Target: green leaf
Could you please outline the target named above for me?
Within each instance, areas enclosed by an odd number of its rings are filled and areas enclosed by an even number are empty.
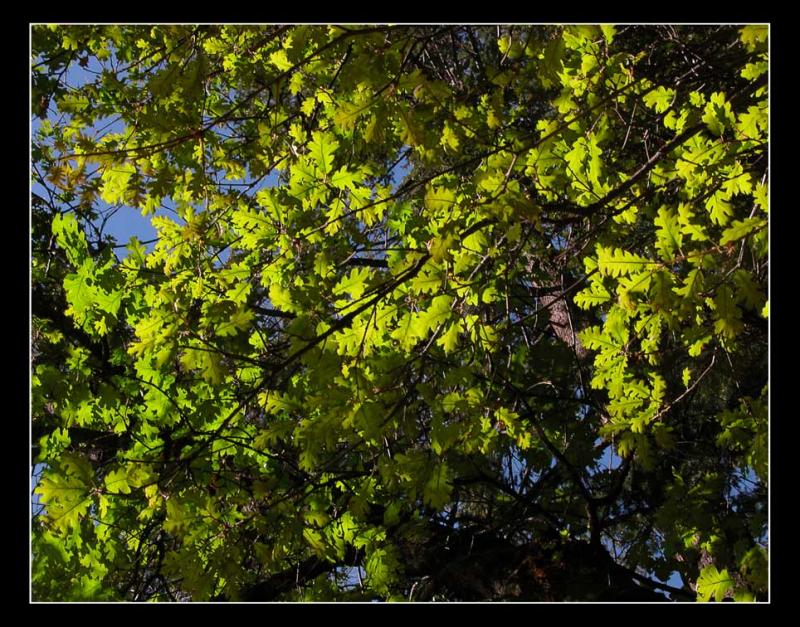
[[[424,144],[424,134],[422,128],[419,124],[413,113],[405,108],[399,110],[400,116],[399,125],[401,138],[404,143],[411,146],[419,146]]]
[[[358,118],[364,115],[369,106],[365,106],[345,101],[340,104],[334,114],[333,119],[336,126],[343,132],[349,132],[354,130]]]
[[[699,268],[691,269],[685,278],[682,286],[674,288],[675,293],[687,299],[689,299],[697,295],[703,288],[703,276],[702,272]]]
[[[695,221],[695,215],[692,211],[690,206],[684,202],[678,205],[678,221],[680,225],[681,233],[688,235],[694,241],[699,242],[708,241],[708,237],[703,226]]]
[[[605,25],[601,24],[600,28],[604,38],[607,44],[611,44],[615,35],[617,31],[616,27],[613,25]]]
[[[768,209],[768,184],[758,184],[753,194],[756,205],[760,207],[766,213]]]
[[[617,350],[621,347],[613,341],[611,337],[607,334],[598,326],[592,326],[578,333],[580,341],[583,345],[590,349],[609,349]]]
[[[435,237],[428,241],[428,247],[432,260],[438,263],[451,258],[451,250],[457,242],[457,238],[455,234],[451,233],[447,233],[439,237]]]
[[[742,220],[734,220],[731,225],[724,231],[720,240],[720,245],[724,245],[741,239],[755,230],[765,227],[768,223],[762,218],[757,218],[753,217]]]
[[[743,166],[737,161],[729,168],[727,168],[727,179],[723,182],[722,189],[726,197],[730,198],[737,194],[750,194],[752,190],[751,176],[748,172],[744,172]]]
[[[292,68],[293,66],[292,62],[288,59],[286,50],[279,50],[270,54],[269,59],[272,64],[280,71],[284,72]]]
[[[717,224],[723,226],[728,223],[733,211],[731,204],[727,201],[726,194],[718,190],[708,198],[705,205],[710,214],[712,220]]]
[[[95,294],[94,303],[100,311],[103,311],[113,316],[116,316],[122,303],[123,293],[121,290],[106,292],[98,290]]]
[[[458,150],[460,143],[458,135],[453,127],[448,123],[446,123],[440,140],[441,145],[454,152]]]
[[[657,238],[656,246],[660,252],[663,259],[668,261],[681,249],[682,243],[682,235],[677,216],[673,211],[665,207],[661,207],[654,221],[655,225],[659,227],[656,232]]]
[[[361,181],[362,177],[358,172],[351,172],[345,165],[333,174],[330,180],[331,185],[339,189],[349,189],[352,191],[356,189],[357,184]]]
[[[646,94],[643,98],[644,103],[649,107],[654,109],[658,113],[662,113],[668,109],[672,103],[675,96],[675,90],[661,86],[656,89]]]
[[[722,602],[730,590],[734,587],[735,583],[728,573],[727,568],[720,572],[712,563],[703,568],[697,581],[697,585],[698,601],[710,601],[712,597],[718,602]]]
[[[448,295],[441,295],[433,298],[428,308],[424,311],[419,313],[415,325],[415,329],[418,333],[419,337],[425,337],[429,331],[434,329],[448,320],[451,315],[451,308],[453,301],[453,297]]]
[[[181,536],[185,534],[186,528],[192,517],[186,505],[181,501],[179,497],[175,496],[166,500],[166,517],[163,524],[164,531],[177,536]]]
[[[397,576],[400,569],[400,564],[394,551],[389,547],[381,547],[368,552],[365,569],[369,588],[380,594],[387,594],[390,586]]]
[[[448,467],[446,463],[442,462],[435,465],[424,487],[423,494],[424,501],[433,508],[438,510],[445,506],[449,501],[453,486]]]
[[[53,219],[52,226],[52,232],[56,239],[57,244],[64,250],[70,263],[75,267],[79,267],[84,263],[88,256],[88,247],[85,236],[74,215],[70,213],[56,214]]]
[[[770,27],[766,25],[749,25],[742,28],[740,32],[740,39],[746,46],[748,50],[752,52],[758,49],[762,43],[766,43]]]
[[[312,141],[308,143],[309,154],[323,175],[326,176],[332,171],[335,158],[335,154],[339,144],[332,133],[313,132]]]
[[[611,248],[597,245],[598,271],[603,276],[617,277],[630,274],[635,272],[639,272],[656,263],[646,258],[618,248]]]
[[[727,129],[735,126],[735,119],[731,109],[730,103],[726,101],[724,93],[716,92],[711,95],[709,102],[705,106],[702,121],[705,123],[712,135],[719,136]]]
[[[430,186],[425,196],[425,204],[427,208],[434,212],[447,211],[452,209],[456,201],[455,191],[442,187],[436,187]]]
[[[747,112],[739,114],[738,129],[749,139],[758,139],[762,137],[762,132],[766,131],[768,127],[768,115],[766,109],[754,105],[747,108]]]
[[[93,305],[97,291],[93,286],[89,285],[87,276],[85,272],[80,272],[76,274],[69,274],[65,276],[63,284],[70,307],[67,312],[74,317],[82,325],[86,314]],[[91,264],[91,260],[87,260],[87,263]]]
[[[255,314],[252,310],[241,309],[234,312],[217,326],[217,334],[221,336],[232,336],[241,331],[245,331],[248,327]]]
[[[104,481],[106,487],[111,493],[124,494],[128,494],[132,491],[128,481],[127,473],[123,467],[108,473],[105,478]]]
[[[752,81],[767,72],[769,68],[769,64],[765,61],[760,62],[746,64],[744,68],[741,71],[740,75],[747,80]]]
[[[293,302],[291,291],[279,283],[271,283],[269,290],[269,299],[276,308],[286,311],[298,311],[298,306]]]
[[[719,288],[713,300],[713,307],[715,311],[715,320],[714,327],[717,332],[723,334],[726,338],[733,339],[739,333],[742,328],[741,317],[741,311],[737,305],[731,288],[726,285]]]
[[[209,349],[201,349],[189,348],[185,350],[180,358],[180,362],[184,368],[191,371],[198,370],[204,380],[214,384],[222,384],[225,378],[226,370],[220,354]]]
[[[433,293],[438,291],[442,284],[442,274],[440,268],[431,263],[426,263],[418,274],[411,282],[411,288],[416,292],[421,294],[426,293]]]
[[[574,298],[575,303],[581,308],[586,310],[609,301],[611,297],[609,293],[602,283],[596,282],[589,287],[576,294]]]
[[[460,333],[460,325],[457,321],[448,326],[446,331],[441,334],[436,343],[443,348],[445,354],[450,354],[457,349]]]
[[[87,513],[92,501],[90,491],[92,470],[84,458],[71,454],[65,454],[62,458],[59,466],[45,472],[34,492],[40,496],[40,501],[46,505],[45,515],[54,530],[59,533],[64,533],[79,526],[82,519]]]
[[[334,287],[333,292],[336,295],[348,294],[354,300],[358,300],[366,290],[368,281],[373,272],[365,266],[360,268],[355,268]]]
[[[410,312],[403,315],[398,324],[397,328],[391,332],[390,337],[398,341],[400,345],[405,352],[409,352],[419,339],[416,326],[414,323],[414,314]]]
[[[123,164],[113,164],[105,168],[102,173],[101,178],[103,184],[100,190],[100,196],[102,200],[109,204],[114,204],[124,201],[128,190],[128,184],[136,171],[133,165],[127,163]]]
[[[127,244],[127,248],[133,260],[140,265],[144,265],[147,252],[145,246],[139,241],[138,237],[132,236]]]
[[[748,582],[757,590],[767,590],[769,569],[768,567],[768,552],[761,546],[754,546],[740,559],[740,570]]]
[[[751,603],[756,601],[755,595],[751,592],[747,590],[741,589],[735,592],[734,597],[734,602],[740,602]]]
[[[489,286],[482,292],[481,297],[481,302],[486,304],[490,304],[500,299],[500,296],[497,290],[494,286]]]

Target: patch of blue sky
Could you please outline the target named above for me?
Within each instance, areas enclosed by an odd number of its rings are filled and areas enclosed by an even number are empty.
[[[389,169],[389,173],[391,178],[390,183],[393,194],[400,188],[413,168],[409,158],[411,151],[410,147],[404,145],[401,149],[398,155],[397,160]]]
[[[39,494],[34,492],[33,491],[41,479],[42,475],[46,468],[46,464],[42,463],[36,463],[31,468],[30,486],[31,494],[31,512],[32,516],[38,516],[44,514],[45,507]]]
[[[363,583],[366,576],[366,572],[363,566],[348,566],[346,567],[338,567],[331,573],[330,578],[335,581],[341,590],[352,590],[356,588],[363,588]]]

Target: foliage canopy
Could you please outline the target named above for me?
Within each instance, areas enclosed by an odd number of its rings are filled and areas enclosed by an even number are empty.
[[[33,193],[32,198],[32,453],[37,472],[32,579],[35,600],[683,600],[764,599],[767,594],[767,367],[768,185],[767,28],[762,26],[41,26],[32,30]],[[148,217],[157,236],[119,242],[108,231],[116,216],[134,212]]]

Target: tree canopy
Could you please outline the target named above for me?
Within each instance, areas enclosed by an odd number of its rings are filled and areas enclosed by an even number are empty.
[[[32,27],[32,463],[35,468],[32,537],[33,600],[297,600],[742,601],[766,599],[768,566],[768,46],[766,26],[600,26],[36,25]],[[124,215],[148,218],[156,236],[122,238],[112,227]]]

